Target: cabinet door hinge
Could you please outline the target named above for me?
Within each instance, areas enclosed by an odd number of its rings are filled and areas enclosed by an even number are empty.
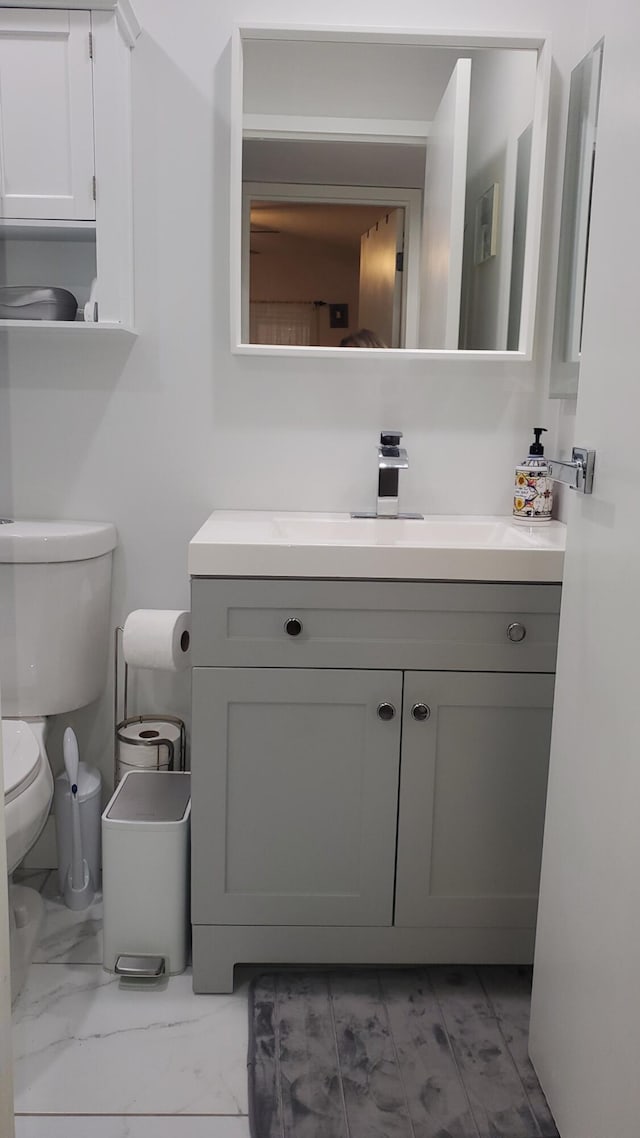
[[[93,43],[93,34],[90,32],[88,37],[89,41],[89,60],[93,60],[94,56]]]
[[[92,178],[92,196],[95,203],[97,196],[97,189],[96,178],[95,174]]]

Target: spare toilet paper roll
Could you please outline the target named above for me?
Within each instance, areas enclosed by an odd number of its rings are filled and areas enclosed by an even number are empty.
[[[177,610],[152,610],[140,609],[130,613],[125,622],[123,633],[123,654],[128,666],[176,671],[188,667],[190,660],[190,631],[191,613]]]
[[[174,749],[174,769],[178,769],[180,756],[180,728],[175,724],[161,720],[149,720],[130,724],[118,730],[118,763],[122,775],[128,768],[145,769],[167,769],[170,761],[170,749],[166,742],[162,743],[163,739],[172,742]]]

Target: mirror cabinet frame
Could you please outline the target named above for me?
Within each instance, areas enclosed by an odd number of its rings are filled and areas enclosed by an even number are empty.
[[[317,26],[266,24],[243,24],[235,27],[232,37],[230,183],[230,289],[231,351],[236,354],[262,356],[320,358],[386,357],[396,361],[402,359],[440,360],[499,363],[528,362],[532,360],[538,287],[551,63],[550,37],[543,35],[456,33],[432,33],[416,29],[355,28],[335,25]],[[355,354],[341,347],[264,345],[243,342],[243,175],[243,43],[255,39],[287,41],[311,40],[323,42],[366,43],[469,49],[531,50],[538,52],[533,119],[530,178],[528,195],[519,346],[517,351],[489,350],[397,348],[374,349],[362,348]]]
[[[571,71],[566,129],[562,202],[549,392],[549,399],[574,399],[578,392],[583,312],[586,292],[591,201],[597,142],[597,127],[605,40],[601,38]]]

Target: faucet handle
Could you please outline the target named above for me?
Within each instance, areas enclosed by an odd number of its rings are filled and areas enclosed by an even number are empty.
[[[403,435],[403,431],[391,430],[382,430],[380,436],[380,445],[385,446],[398,446]]]

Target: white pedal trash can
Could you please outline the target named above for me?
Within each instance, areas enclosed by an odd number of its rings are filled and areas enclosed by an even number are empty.
[[[189,837],[191,806],[189,773],[141,770],[128,772],[118,786],[102,815],[103,894],[104,912],[103,937],[103,967],[108,971],[132,978],[151,978],[182,972],[187,964],[190,936],[189,901]]]

